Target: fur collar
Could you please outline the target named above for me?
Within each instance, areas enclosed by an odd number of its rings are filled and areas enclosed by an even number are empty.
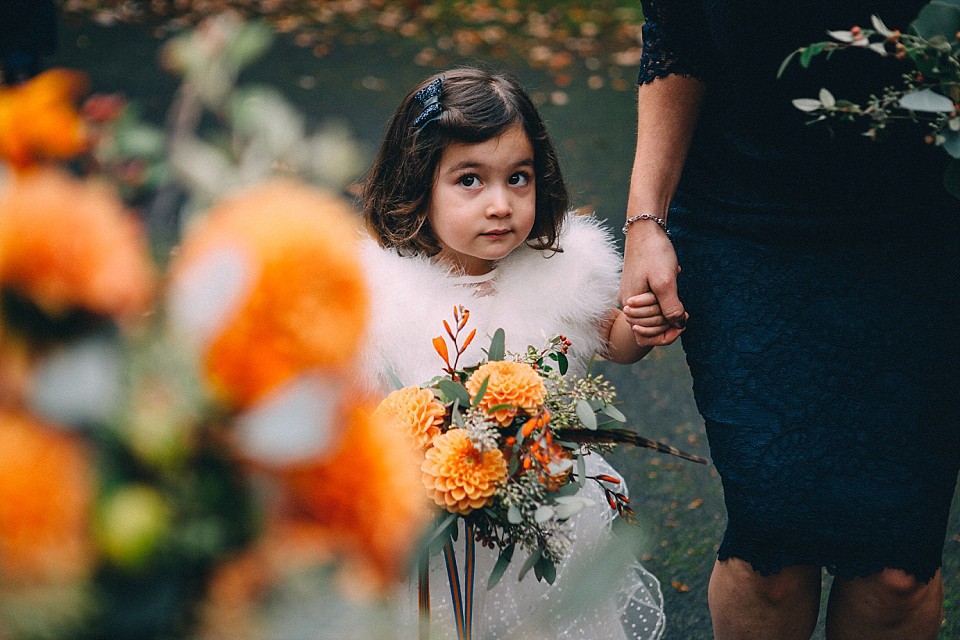
[[[404,385],[421,384],[441,373],[442,361],[432,347],[432,338],[446,334],[441,321],[453,324],[453,308],[460,304],[471,312],[463,337],[474,327],[478,334],[458,363],[464,367],[480,362],[496,328],[504,328],[507,351],[522,352],[530,345],[538,347],[558,333],[573,341],[568,355],[573,373],[582,373],[593,354],[603,352],[606,335],[601,337],[601,327],[615,303],[621,259],[610,234],[595,217],[569,215],[560,236],[561,253],[541,252],[522,246],[498,263],[491,284],[494,292],[484,295],[484,289],[455,275],[429,257],[401,257],[396,251],[379,247],[371,238],[361,240],[361,253],[371,292],[372,317],[361,368],[382,388],[390,388],[384,371],[391,370]]]

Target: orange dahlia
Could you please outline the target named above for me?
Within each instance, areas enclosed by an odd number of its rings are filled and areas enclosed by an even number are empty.
[[[463,429],[452,429],[433,439],[434,446],[427,451],[422,466],[422,480],[428,495],[438,505],[451,512],[465,515],[488,504],[498,487],[506,480],[508,467],[501,451],[497,449],[482,453],[475,448]]]
[[[519,409],[531,414],[542,405],[546,394],[546,388],[542,379],[533,368],[526,364],[512,361],[493,361],[481,365],[468,379],[465,385],[472,398],[476,395],[485,380],[489,380],[485,393],[478,406],[489,412],[492,418],[505,427],[513,420]],[[506,404],[506,407],[490,412],[491,408]]]
[[[0,195],[0,285],[20,292],[47,313],[56,316],[78,308],[105,315],[129,318],[145,311],[149,307],[153,286],[153,270],[141,226],[114,194],[105,187],[76,179],[61,171],[50,168],[17,177],[6,184]]]
[[[440,431],[446,411],[444,407],[436,398],[432,391],[415,386],[392,391],[377,407],[375,415],[387,417],[405,434],[410,438],[412,447],[419,451],[425,450]]]
[[[203,276],[190,267],[204,264],[203,259],[228,251],[243,256],[251,272],[250,281],[209,338],[205,354],[206,372],[215,389],[228,401],[240,407],[247,407],[284,381],[305,370],[314,368],[343,369],[355,355],[367,321],[367,292],[356,248],[356,216],[348,204],[338,196],[293,181],[279,180],[245,192],[216,205],[198,227],[187,236],[175,268],[175,281]]]
[[[27,413],[3,412],[0,416],[0,572],[5,578],[31,582],[67,581],[80,577],[91,566],[92,552],[89,517],[94,491],[94,480],[88,454],[81,441],[72,435],[39,423]]]
[[[350,402],[342,411],[343,434],[334,453],[325,452],[316,462],[297,465],[274,471],[291,496],[294,505],[313,527],[319,543],[351,561],[354,571],[369,578],[375,585],[383,587],[402,579],[409,559],[430,516],[419,483],[416,454],[411,450],[401,433],[388,421],[374,415],[371,404]]]
[[[0,156],[18,171],[29,168],[46,158],[68,158],[85,150],[89,145],[89,132],[76,107],[77,101],[86,90],[87,82],[83,73],[62,69],[52,69],[38,75],[26,83],[10,88],[0,88]]]

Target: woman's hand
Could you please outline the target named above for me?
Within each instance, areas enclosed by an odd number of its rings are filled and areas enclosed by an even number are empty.
[[[682,333],[688,316],[677,294],[677,276],[680,270],[672,243],[663,231],[653,221],[639,221],[631,225],[628,231],[625,248],[623,269],[618,298],[628,322],[632,327],[637,343],[642,346],[660,346],[670,344]]]

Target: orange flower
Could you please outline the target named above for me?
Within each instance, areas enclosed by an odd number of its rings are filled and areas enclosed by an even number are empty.
[[[411,386],[391,392],[377,407],[374,415],[388,417],[405,434],[410,438],[412,447],[419,451],[425,450],[440,430],[446,411],[443,405],[437,400],[432,391],[415,386]]]
[[[51,167],[9,181],[0,196],[0,285],[19,291],[47,313],[58,316],[78,307],[99,314],[130,318],[148,309],[153,285],[153,275],[145,240],[138,222],[129,213],[118,198],[106,188],[81,181]]]
[[[277,181],[225,200],[211,210],[201,225],[186,239],[176,271],[177,279],[193,277],[188,268],[219,251],[235,251],[248,260],[253,274],[244,298],[237,301],[208,345],[205,357],[207,374],[216,389],[226,400],[244,408],[296,374],[311,368],[344,369],[354,357],[367,321],[367,292],[357,252],[355,214],[343,199],[326,192],[291,181]]]
[[[492,361],[482,365],[470,376],[465,385],[471,397],[475,397],[484,381],[489,379],[486,391],[478,406],[489,412],[490,408],[500,405],[508,405],[508,408],[499,409],[491,413],[491,417],[504,426],[509,425],[520,409],[532,413],[543,404],[546,393],[546,388],[541,377],[527,364],[511,361]]]
[[[0,156],[19,172],[29,168],[46,158],[67,158],[78,154],[89,146],[89,132],[75,105],[79,98],[86,90],[87,82],[83,73],[62,69],[53,69],[38,75],[24,84],[9,88],[0,88]]]
[[[93,497],[93,476],[87,453],[75,437],[39,423],[29,415],[22,413],[0,412],[0,572],[4,577],[29,582],[68,581],[80,577],[91,565],[92,560],[89,515]]]
[[[384,587],[403,577],[409,558],[429,517],[418,480],[416,455],[389,421],[373,414],[372,407],[366,403],[350,403],[341,412],[345,429],[335,453],[326,453],[316,462],[298,465],[275,472],[293,496],[294,503],[315,527],[316,536],[323,545],[353,561],[355,571],[368,576],[376,586]]]
[[[482,454],[474,447],[463,429],[452,429],[433,439],[434,446],[426,452],[426,458],[421,466],[423,483],[429,496],[438,505],[451,512],[465,515],[488,504],[499,485],[507,478],[507,464],[501,451],[496,449]]]

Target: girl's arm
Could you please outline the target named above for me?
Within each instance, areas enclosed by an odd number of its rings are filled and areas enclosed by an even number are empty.
[[[639,86],[638,94],[638,136],[627,208],[627,219],[644,213],[666,221],[669,204],[677,186],[696,123],[705,88],[702,82],[690,76],[669,75]],[[639,347],[668,344],[674,341],[682,330],[686,319],[685,310],[677,295],[676,277],[679,271],[676,255],[670,240],[655,221],[643,219],[630,224],[626,234],[623,269],[618,299],[625,308],[639,306],[634,297],[646,292],[653,293],[666,321],[663,326],[644,327],[628,315],[624,320],[632,325]]]

